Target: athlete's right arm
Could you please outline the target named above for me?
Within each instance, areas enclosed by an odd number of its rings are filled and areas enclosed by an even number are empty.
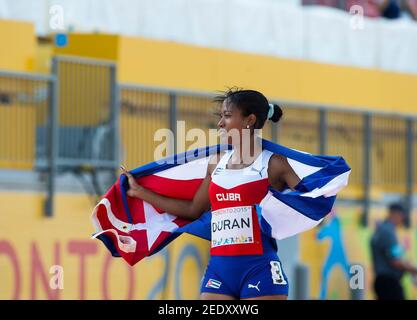
[[[156,193],[139,185],[131,174],[125,169],[121,167],[122,170],[128,179],[130,189],[127,192],[127,196],[139,198],[164,211],[184,219],[194,220],[199,218],[202,214],[210,208],[210,203],[208,190],[211,179],[211,173],[213,169],[213,164],[209,164],[208,167],[206,176],[198,189],[192,200],[186,200],[170,198]]]
[[[391,259],[391,264],[396,268],[402,271],[408,272],[414,275],[417,275],[417,267],[406,261],[404,261],[400,259],[393,259],[392,261]]]

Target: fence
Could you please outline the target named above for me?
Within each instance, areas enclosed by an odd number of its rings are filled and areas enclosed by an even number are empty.
[[[153,151],[160,142],[155,139],[155,132],[161,128],[169,128],[174,134],[176,152],[186,151],[190,145],[197,146],[191,135],[189,141],[176,139],[177,130],[188,131],[194,128],[208,130],[217,127],[217,118],[213,115],[215,106],[212,102],[213,96],[208,94],[163,89],[127,84],[116,84],[116,68],[113,63],[76,58],[56,57],[53,61],[53,75],[45,76],[0,72],[0,167],[11,169],[25,169],[48,172],[48,199],[45,211],[46,215],[52,215],[55,177],[63,172],[76,172],[80,170],[107,170],[113,173],[115,179],[120,161],[130,168],[155,160]],[[362,202],[366,217],[375,191],[397,194],[412,208],[414,187],[417,180],[417,171],[414,167],[417,157],[416,116],[351,109],[274,100],[284,108],[284,117],[278,125],[267,122],[263,130],[263,137],[293,148],[310,152],[342,155],[353,168],[349,186],[342,197]]]

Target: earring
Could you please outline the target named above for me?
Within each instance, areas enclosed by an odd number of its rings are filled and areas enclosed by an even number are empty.
[[[249,127],[251,126],[247,125],[247,129],[251,128]]]

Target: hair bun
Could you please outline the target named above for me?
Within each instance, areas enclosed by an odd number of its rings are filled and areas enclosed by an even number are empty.
[[[281,118],[283,114],[281,107],[276,104],[273,104],[274,108],[274,112],[270,120],[275,123],[279,121]]]

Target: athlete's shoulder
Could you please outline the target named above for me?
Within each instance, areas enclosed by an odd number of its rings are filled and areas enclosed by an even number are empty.
[[[268,174],[271,178],[280,179],[282,175],[287,173],[291,168],[286,157],[283,156],[278,154],[274,154],[270,157],[268,165]]]
[[[287,158],[281,155],[277,154],[272,154],[269,160],[269,167],[271,167],[273,169],[277,169],[282,168],[282,166],[288,165],[288,163]]]

